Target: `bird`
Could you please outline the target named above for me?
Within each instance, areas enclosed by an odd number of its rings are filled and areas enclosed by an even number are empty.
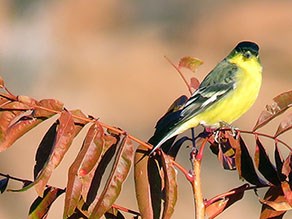
[[[242,116],[245,112],[249,110],[256,100],[259,93],[262,81],[262,67],[259,55],[259,47],[256,43],[249,41],[243,41],[238,43],[235,47],[222,61],[218,63],[212,71],[210,71],[190,97],[179,110],[167,113],[156,125],[156,130],[149,142],[154,145],[149,154],[150,156],[168,140],[189,129],[200,125],[211,128],[218,128],[223,124],[230,124]]]

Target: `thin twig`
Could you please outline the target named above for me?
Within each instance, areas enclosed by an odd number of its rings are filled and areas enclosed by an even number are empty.
[[[113,204],[112,207],[121,211],[129,213],[137,216],[141,216],[139,212],[135,211],[119,205]]]
[[[190,93],[191,94],[192,94],[192,90],[190,85],[186,79],[183,74],[177,66],[166,56],[164,56],[167,61],[175,68],[180,75],[188,89]]]
[[[268,138],[280,143],[286,147],[287,147],[291,152],[292,150],[291,146],[290,146],[286,143],[280,139],[271,135],[259,132],[254,131],[242,130],[238,129],[239,132],[247,134],[256,135]],[[232,131],[232,129],[228,128],[224,128],[220,129],[220,131]]]
[[[226,198],[226,197],[237,193],[244,192],[250,190],[252,190],[262,188],[270,187],[272,186],[267,184],[263,185],[258,185],[260,186],[255,185],[251,185],[247,183],[243,185],[246,185],[246,187],[244,187],[239,190],[233,190],[217,195],[214,197],[206,201],[205,200],[205,205],[208,206],[213,203],[214,203],[219,200],[222,199]]]
[[[20,178],[12,176],[11,176],[8,174],[0,173],[0,176],[2,176],[6,178],[8,178],[12,180],[24,183],[27,182],[33,182],[31,180],[27,180]]]
[[[242,130],[238,130],[242,133],[256,135],[272,139],[275,141],[276,141],[282,144],[286,147],[291,151],[292,151],[292,148],[286,143],[280,139],[276,137],[272,136],[268,134],[258,132],[252,131]]]

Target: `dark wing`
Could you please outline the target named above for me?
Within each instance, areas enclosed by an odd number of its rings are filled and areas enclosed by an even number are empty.
[[[162,116],[157,123],[155,127],[157,129],[155,130],[159,132],[162,130],[171,126],[171,124],[174,124],[180,116],[179,116],[181,111],[180,109],[185,105],[188,100],[187,96],[183,95],[182,95],[174,101],[172,105],[171,105],[165,115]]]
[[[148,142],[154,145],[156,145],[161,139],[164,135],[168,133],[171,128],[179,121],[180,117],[181,110],[182,106],[184,106],[187,101],[187,97],[184,95],[182,95],[174,101],[172,105],[169,108],[166,114],[161,117],[157,123],[155,127],[155,131],[154,135],[150,138]]]
[[[219,100],[235,88],[236,82],[236,74],[238,70],[237,65],[230,63],[225,59],[217,65],[205,78],[202,82],[197,90],[195,91],[186,104],[181,113],[181,118],[180,123],[186,121],[192,117],[203,111],[215,102]]]

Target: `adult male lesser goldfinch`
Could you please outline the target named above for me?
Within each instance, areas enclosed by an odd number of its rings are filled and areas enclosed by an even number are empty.
[[[170,115],[166,122],[160,125],[159,129],[149,141],[154,147],[150,153],[151,154],[167,140],[191,128],[201,125],[214,128],[219,127],[221,122],[230,124],[241,116],[252,106],[256,99],[260,89],[262,78],[262,68],[259,57],[259,46],[253,42],[243,41],[238,44],[225,59],[222,60],[204,79],[197,90],[192,95],[185,104],[182,109]]]

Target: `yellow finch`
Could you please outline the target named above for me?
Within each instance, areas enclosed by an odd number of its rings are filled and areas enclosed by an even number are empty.
[[[230,124],[241,116],[252,106],[256,99],[260,89],[262,78],[262,68],[259,57],[259,49],[258,45],[252,42],[245,41],[239,43],[231,52],[228,56],[219,63],[216,66],[204,79],[197,90],[191,96],[180,110],[170,115],[165,123],[157,125],[155,134],[149,141],[154,147],[150,153],[151,154],[167,140],[191,128],[201,125],[214,128],[220,127],[220,122]],[[158,129],[158,125],[163,126]]]

